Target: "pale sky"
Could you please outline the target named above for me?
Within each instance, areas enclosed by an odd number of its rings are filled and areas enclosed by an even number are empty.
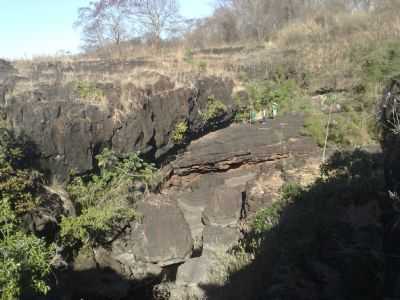
[[[77,16],[77,11],[79,7],[87,5],[91,0],[0,0],[1,5],[0,14],[0,58],[29,58],[33,56],[56,54],[58,51],[63,50],[74,52],[78,51],[80,44],[80,39],[79,32],[73,28],[73,24]],[[211,14],[212,8],[210,4],[210,0],[180,0],[181,10],[183,15],[191,18],[200,17],[204,17]]]

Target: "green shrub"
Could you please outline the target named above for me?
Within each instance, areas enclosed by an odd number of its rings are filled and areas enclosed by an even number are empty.
[[[234,117],[234,121],[240,123],[240,122],[244,122],[249,121],[250,117],[250,109],[246,107],[239,107],[239,108],[236,112]]]
[[[188,130],[188,126],[187,121],[184,121],[180,122],[176,125],[172,134],[172,139],[175,144],[179,144],[182,143],[186,135]]]
[[[325,114],[321,113],[315,113],[309,115],[305,118],[304,125],[304,130],[302,131],[305,135],[310,136],[311,136],[314,140],[320,147],[324,146],[325,139],[326,135],[326,129],[328,117]]]
[[[64,244],[73,247],[80,245],[91,245],[95,243],[105,243],[108,237],[119,224],[123,224],[134,220],[137,216],[134,210],[121,205],[117,207],[113,201],[112,203],[103,204],[99,207],[91,207],[83,209],[78,217],[63,217],[61,224],[61,230],[60,234]]]
[[[207,62],[203,61],[199,61],[197,64],[198,66],[199,72],[206,72],[207,70]]]
[[[34,151],[27,141],[22,138],[16,138],[14,134],[9,130],[0,128],[0,197],[8,201],[18,216],[22,215],[38,206],[40,204],[41,200],[37,193],[40,185],[43,179],[42,175],[38,172],[30,168],[31,160],[30,156],[32,156]]]
[[[112,151],[105,149],[100,155],[96,156],[97,161],[100,170],[98,174],[81,177],[75,177],[68,187],[68,191],[77,208],[78,213],[78,217],[66,217],[62,219],[61,226],[61,236],[63,243],[73,247],[106,242],[106,240],[116,227],[123,226],[136,218],[137,215],[134,209],[134,204],[137,199],[137,195],[135,192],[135,186],[142,185],[147,189],[155,184],[156,176],[154,166],[145,162],[135,153],[122,155],[118,155]]]
[[[293,79],[278,79],[275,81],[271,80],[261,81],[256,81],[252,82],[247,85],[247,91],[249,95],[251,109],[258,111],[265,109],[269,109],[272,103],[277,103],[279,107],[279,113],[283,113],[293,111],[306,111],[309,105],[309,101],[305,101],[304,97],[301,90]]]
[[[390,41],[379,45],[380,46],[375,45],[371,48],[367,48],[364,52],[366,52],[364,56],[361,56],[361,59],[364,78],[366,81],[373,82],[380,82],[384,83],[393,78],[400,75],[400,42],[395,41],[395,42]],[[361,60],[358,56],[355,60]]]
[[[87,101],[100,102],[104,101],[105,97],[104,92],[96,86],[96,83],[87,81],[77,81],[75,82],[74,83],[74,88],[78,95],[80,99]]]
[[[46,294],[49,290],[46,280],[51,270],[50,261],[54,254],[54,248],[46,245],[44,241],[31,234],[24,233],[15,226],[5,229],[3,222],[0,226],[1,237],[0,238],[0,300],[12,300],[17,299],[24,294]],[[9,215],[14,213],[10,210],[4,210],[4,200],[0,200],[1,202],[2,216],[6,211]],[[4,221],[1,215],[2,222]]]
[[[192,49],[188,48],[186,49],[185,50],[183,59],[186,63],[190,64],[193,64],[194,62],[194,53]]]
[[[374,128],[371,123],[372,119],[368,118],[369,114],[366,112],[362,112],[348,111],[348,112],[332,114],[332,117],[329,129],[328,144],[338,146],[336,147],[358,146],[367,145],[373,143]],[[306,135],[311,136],[320,147],[324,146],[327,131],[328,119],[328,115],[321,113],[315,112],[306,116],[305,120],[303,133]]]
[[[390,79],[400,75],[400,42],[397,41],[379,42],[370,42],[362,47],[357,45],[352,47],[349,54],[351,64],[354,65],[354,69],[358,70],[357,77],[358,77],[359,85],[357,89],[355,89],[354,94],[353,101],[349,102],[353,106],[356,111],[361,111],[368,112],[372,116],[374,112],[375,108],[376,99],[380,97],[384,87]]]
[[[234,118],[235,123],[236,122],[244,122],[249,120],[250,119],[250,115],[251,109],[248,103],[241,103],[243,102],[238,95],[237,97],[235,97],[236,110]]]
[[[201,117],[204,122],[206,123],[211,122],[221,116],[227,112],[227,108],[225,104],[222,101],[218,100],[213,97],[209,97],[207,103],[205,110],[205,111],[201,113]]]
[[[41,174],[28,168],[30,160],[30,150],[25,140],[16,138],[13,133],[5,129],[0,129],[0,300],[7,300],[19,299],[22,295],[45,294],[49,289],[46,279],[51,270],[50,261],[53,255],[54,250],[52,246],[48,246],[44,241],[22,230],[22,216],[27,212],[37,207],[41,199],[37,196],[40,185]]]

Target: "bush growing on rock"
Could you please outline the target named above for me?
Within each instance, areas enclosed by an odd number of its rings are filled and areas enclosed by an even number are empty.
[[[205,111],[201,112],[201,116],[202,120],[206,123],[211,122],[222,115],[227,112],[227,108],[225,104],[220,100],[216,99],[213,97],[209,97],[207,103],[205,110]]]
[[[37,193],[39,186],[43,179],[40,173],[30,168],[29,169],[30,160],[29,156],[31,156],[33,151],[32,146],[22,138],[18,138],[9,130],[2,128],[0,130],[0,195],[2,199],[6,199],[10,204],[12,208],[19,216],[29,211],[38,206],[41,200]]]
[[[30,150],[23,139],[19,139],[9,130],[2,128],[0,132],[0,300],[7,300],[17,299],[24,295],[45,294],[49,289],[46,279],[51,270],[50,261],[53,255],[53,248],[34,235],[23,230],[23,215],[37,207],[41,201],[38,193],[41,177],[39,173],[28,168],[30,159],[29,154]]]
[[[105,98],[104,92],[95,85],[97,84],[93,82],[83,81],[77,81],[75,82],[74,83],[74,89],[77,93],[80,99],[84,101],[102,102]]]
[[[24,233],[19,227],[18,221],[16,216],[5,199],[0,199],[0,290],[0,300],[10,300],[17,299],[26,294],[46,294],[49,290],[46,280],[51,270],[51,266],[50,261],[54,254],[53,247],[49,246],[42,240],[36,237],[32,234]]]
[[[253,81],[248,84],[246,88],[250,99],[248,108],[257,111],[266,110],[270,110],[272,103],[276,103],[279,108],[278,113],[282,114],[290,112],[303,112],[309,110],[310,103],[309,99],[305,97],[304,93],[294,79],[285,79],[281,76],[277,75],[276,79],[272,80]]]
[[[182,143],[185,137],[188,130],[188,125],[186,121],[181,121],[183,122],[180,122],[176,125],[172,134],[172,139],[175,144],[179,144]]]
[[[155,167],[145,162],[135,153],[119,155],[110,150],[106,149],[96,157],[99,169],[99,174],[77,177],[74,178],[68,187],[68,191],[72,199],[75,203],[78,213],[78,217],[63,217],[61,224],[61,237],[64,243],[72,247],[106,242],[112,233],[123,228],[137,217],[134,207],[135,200],[148,190],[154,182],[155,177]]]

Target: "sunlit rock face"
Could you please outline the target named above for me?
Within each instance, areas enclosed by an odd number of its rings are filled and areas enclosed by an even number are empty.
[[[22,67],[18,70],[6,61],[0,61],[0,100],[2,116],[18,133],[28,136],[36,145],[40,154],[42,166],[50,176],[58,181],[65,181],[71,171],[81,174],[92,170],[94,158],[103,148],[108,147],[118,152],[139,151],[149,159],[158,161],[162,160],[175,150],[178,146],[206,133],[210,130],[225,126],[233,119],[235,108],[232,98],[233,82],[227,79],[203,76],[195,76],[180,82],[154,71],[135,71],[134,75],[128,72],[130,67],[135,70],[136,64],[127,64],[118,69],[113,62],[101,62],[84,64],[80,62],[73,64],[53,63],[41,63],[27,67]],[[211,96],[225,105],[225,111],[216,117],[212,125],[204,121],[202,113],[207,110],[208,100]],[[183,121],[188,125],[183,141],[174,141],[173,137],[176,126]],[[107,78],[98,78],[99,70],[106,72]]]

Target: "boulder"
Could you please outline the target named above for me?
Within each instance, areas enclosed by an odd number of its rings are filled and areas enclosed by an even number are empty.
[[[236,228],[225,227],[215,226],[206,226],[203,233],[203,256],[209,251],[216,253],[225,253],[230,249],[237,244],[240,239],[240,231]]]
[[[154,195],[138,205],[137,211],[143,216],[142,222],[138,223],[134,223],[127,229],[125,233],[115,240],[112,246],[112,256],[117,260],[130,267],[134,267],[136,262],[142,262],[152,264],[156,264],[163,267],[183,262],[191,256],[193,248],[193,242],[190,229],[183,215],[176,202],[166,196],[160,195]]]
[[[215,189],[208,200],[207,205],[203,213],[202,219],[204,224],[208,225],[223,226],[232,226],[236,225],[240,218],[243,207],[243,201],[241,192],[237,190],[228,188],[222,186],[222,187]]]
[[[177,201],[180,208],[184,215],[185,219],[189,226],[193,240],[194,244],[194,252],[200,252],[203,246],[203,233],[204,225],[202,221],[202,214],[207,204],[207,197],[208,195],[207,190],[201,189],[190,192],[180,193],[177,197]]]
[[[83,248],[75,259],[71,273],[65,275],[68,280],[67,286],[78,295],[90,295],[90,297],[103,297],[115,299],[122,299],[128,296],[131,290],[160,282],[167,267],[185,262],[192,255],[193,243],[189,228],[182,213],[174,200],[162,195],[155,195],[138,204],[137,210],[142,216],[142,220],[133,224],[123,232],[119,234],[111,244],[103,247],[97,247],[93,249]]]
[[[215,262],[212,258],[205,256],[200,256],[202,257],[194,258],[190,259],[180,266],[178,268],[176,279],[176,284],[179,285],[194,285],[194,284],[198,285],[205,284],[209,283],[210,272]]]
[[[176,285],[172,283],[168,284],[169,283],[163,283],[154,287],[153,292],[153,300],[180,300],[184,299],[197,300],[206,300],[207,298],[206,292],[197,285],[185,285],[187,286]]]
[[[246,194],[245,204],[246,210],[246,216],[250,216],[255,214],[259,210],[271,206],[275,201],[279,199],[279,192],[284,183],[281,171],[276,169],[272,164],[269,169],[264,172],[259,173],[256,178],[247,182],[245,195]]]

